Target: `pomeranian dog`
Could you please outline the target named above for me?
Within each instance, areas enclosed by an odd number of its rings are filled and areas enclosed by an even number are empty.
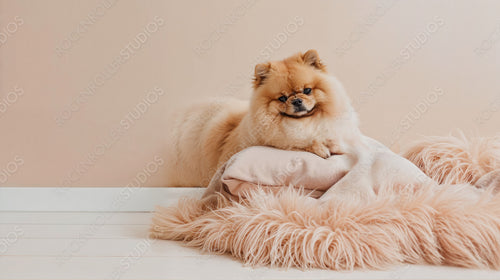
[[[256,65],[253,86],[254,90],[250,102],[235,100],[218,100],[195,105],[177,115],[168,149],[167,179],[169,186],[207,186],[215,171],[234,154],[250,146],[264,145],[287,150],[300,150],[310,152],[324,158],[344,152],[350,140],[359,135],[358,119],[340,82],[328,73],[315,50],[310,50],[303,54],[299,53],[280,61],[269,62]]]

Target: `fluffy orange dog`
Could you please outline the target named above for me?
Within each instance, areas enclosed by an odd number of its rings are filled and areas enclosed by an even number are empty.
[[[334,77],[329,75],[315,50],[310,50],[303,54],[297,54],[283,60],[255,65],[254,92],[249,103],[237,100],[214,101],[196,105],[177,116],[167,156],[168,186],[206,186],[218,167],[236,153],[250,146],[262,145],[291,150],[301,150],[311,152],[321,157],[326,158],[335,153],[341,153],[348,148],[350,140],[359,134],[358,119],[340,82]]]

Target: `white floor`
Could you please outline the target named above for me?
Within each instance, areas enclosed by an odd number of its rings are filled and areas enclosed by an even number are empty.
[[[178,242],[146,239],[151,216],[149,212],[38,212],[0,211],[0,279],[142,279],[321,279],[500,279],[500,271],[472,270],[449,267],[415,266],[400,266],[388,271],[370,271],[338,272],[322,270],[301,271],[296,269],[283,270],[264,267],[258,268],[245,267],[237,260],[227,255],[221,256],[200,253],[197,249],[187,248]]]

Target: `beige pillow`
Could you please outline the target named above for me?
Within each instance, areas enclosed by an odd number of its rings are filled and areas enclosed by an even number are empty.
[[[310,193],[314,197],[319,197],[327,190],[338,181],[350,170],[353,165],[353,160],[347,155],[337,155],[324,159],[312,153],[296,151],[287,151],[268,147],[256,146],[244,150],[237,154],[226,164],[220,180],[225,191],[234,196],[244,196],[245,191],[258,187],[275,192],[279,190],[284,186],[292,186],[296,188],[303,188]]]

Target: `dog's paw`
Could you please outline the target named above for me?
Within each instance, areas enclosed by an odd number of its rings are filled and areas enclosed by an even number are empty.
[[[311,152],[325,159],[331,156],[330,149],[324,144],[317,141],[314,141],[312,145],[309,150]]]
[[[340,146],[336,141],[332,139],[329,139],[325,141],[325,146],[329,149],[330,155],[338,154],[342,154],[342,152]]]

